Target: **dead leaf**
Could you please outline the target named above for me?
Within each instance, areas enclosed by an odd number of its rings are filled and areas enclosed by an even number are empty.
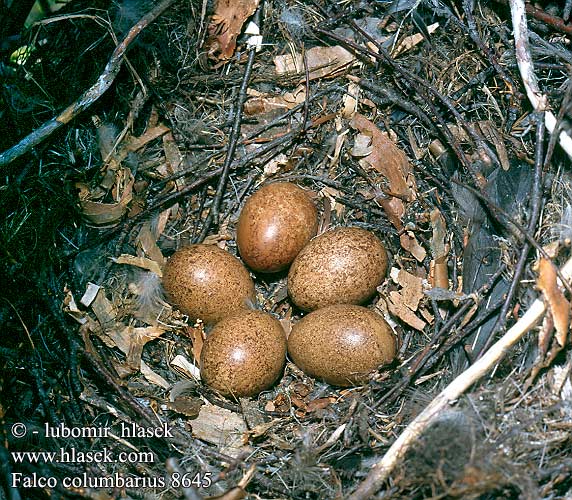
[[[405,305],[403,296],[398,291],[390,291],[387,300],[387,306],[390,313],[396,316],[405,323],[419,331],[423,331],[426,326],[426,322],[417,317],[413,311],[412,311]]]
[[[78,307],[74,297],[71,291],[66,287],[64,290],[65,295],[62,304],[64,312],[65,312],[82,325],[86,324],[88,321],[85,311],[80,311]]]
[[[402,269],[391,268],[390,275],[393,281],[401,286],[400,294],[403,300],[404,305],[405,305],[414,312],[417,310],[420,300],[424,297],[423,288],[423,280],[420,278]]]
[[[414,234],[410,231],[409,231],[400,235],[400,241],[402,248],[406,250],[412,254],[419,262],[423,262],[426,256],[426,252],[424,248],[419,244]]]
[[[84,217],[90,222],[98,226],[107,226],[116,224],[124,216],[127,211],[127,207],[133,198],[133,192],[134,178],[129,168],[125,168],[117,173],[114,186],[112,190],[113,197],[119,201],[112,203],[104,203],[93,201],[94,197],[82,190],[80,197],[80,206]]]
[[[342,117],[347,119],[351,119],[356,112],[358,107],[358,101],[360,93],[360,86],[353,82],[348,83],[348,88],[342,100],[342,109],[341,113]]]
[[[287,111],[304,102],[306,95],[304,87],[299,87],[297,90],[291,93],[286,93],[282,95],[276,95],[272,96],[258,92],[246,101],[244,107],[244,114],[251,116],[265,114],[276,110]],[[247,94],[252,95],[253,92],[250,88]]]
[[[310,80],[326,77],[332,77],[336,76],[342,71],[350,66],[355,60],[355,56],[343,47],[339,46],[334,46],[326,47],[319,46],[308,49],[305,53]],[[274,57],[275,70],[277,75],[288,75],[305,74],[305,68],[302,54],[296,52],[293,54],[285,54]]]
[[[80,301],[81,304],[86,307],[89,307],[95,299],[101,287],[100,286],[90,282],[88,282],[86,289]]]
[[[94,332],[104,343],[110,347],[117,347],[124,353],[126,357],[130,358],[131,364],[137,364],[141,373],[148,381],[165,389],[170,387],[170,384],[162,377],[156,373],[142,360],[136,361],[138,346],[132,346],[133,343],[144,343],[162,334],[165,330],[161,328],[154,327],[142,328],[135,328],[126,326],[121,323],[116,322],[116,311],[113,305],[105,296],[105,290],[101,288],[92,303],[91,308],[94,312],[99,322],[99,327],[97,327],[93,319],[86,317],[87,321],[83,326]],[[130,369],[132,369],[128,362],[125,366]],[[129,331],[130,327],[133,331]]]
[[[182,396],[176,398],[172,401],[167,402],[167,407],[171,410],[181,414],[187,417],[194,418],[199,414],[200,410],[204,403],[202,399],[197,397],[186,396]]]
[[[195,326],[188,326],[185,330],[191,340],[192,344],[193,355],[196,361],[200,360],[203,342],[206,337],[204,329],[204,325],[202,322],[198,322]]]
[[[329,397],[319,398],[309,401],[306,406],[305,410],[309,413],[324,409],[336,402],[336,398],[332,396]]]
[[[134,327],[129,325],[121,332],[119,334],[122,338],[127,340],[128,344],[127,346],[126,361],[127,366],[136,371],[140,370],[141,362],[141,357],[143,349],[146,343],[159,337],[165,332],[164,328],[152,326],[146,327]]]
[[[107,299],[104,288],[100,288],[93,301],[92,300],[91,308],[97,318],[102,329],[105,330],[114,326],[116,321],[117,312],[112,302]]]
[[[193,378],[199,380],[201,379],[200,374],[200,370],[197,366],[182,355],[179,354],[173,358],[170,363],[171,367],[189,378]]]
[[[446,244],[446,224],[442,215],[438,209],[432,209],[430,216],[431,223],[433,230],[430,242],[431,252],[433,256],[433,260],[431,264],[431,283],[432,287],[449,288],[447,258],[448,252],[448,248]]]
[[[417,33],[406,37],[399,43],[395,46],[390,55],[394,58],[410,50],[417,45],[422,42],[425,38],[422,33]],[[431,34],[436,31],[439,26],[439,23],[435,23],[427,26],[427,32]]]
[[[539,275],[537,281],[537,287],[542,293],[545,301],[552,315],[556,332],[556,340],[561,347],[565,345],[570,325],[570,304],[564,295],[557,282],[556,270],[554,265],[549,259],[541,258],[539,264]]]
[[[208,27],[209,36],[206,43],[207,50],[210,58],[222,61],[228,60],[233,56],[236,46],[236,42],[239,35],[245,22],[255,11],[259,4],[259,0],[217,0],[215,10]]]
[[[499,161],[503,170],[508,171],[510,167],[510,164],[505,144],[502,137],[502,134],[490,120],[476,122],[484,137],[494,145],[498,156]]]
[[[118,264],[125,264],[134,266],[148,270],[156,274],[157,276],[162,277],[162,271],[159,265],[156,261],[143,257],[138,257],[131,255],[127,254],[123,254],[118,257],[113,259],[114,262]]]
[[[155,235],[151,229],[151,222],[147,221],[142,226],[137,236],[136,241],[145,254],[161,268],[164,266],[166,260],[157,244],[157,235]]]
[[[350,123],[351,127],[358,130],[362,134],[371,138],[372,149],[372,153],[368,156],[362,159],[360,163],[366,170],[373,169],[382,175],[387,180],[389,194],[409,202],[415,199],[414,185],[409,162],[406,156],[387,135],[381,132],[378,127],[364,116],[358,113],[356,113]]]

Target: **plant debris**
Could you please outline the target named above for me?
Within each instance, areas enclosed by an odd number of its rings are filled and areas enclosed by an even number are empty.
[[[6,2],[0,34],[0,133],[2,286],[0,308],[3,335],[0,344],[1,498],[171,499],[242,498],[334,499],[405,498],[568,498],[572,489],[572,352],[571,348],[572,106],[570,2],[396,0],[387,2],[250,0],[205,2],[104,0]],[[239,257],[235,227],[245,200],[263,185],[277,180],[302,186],[319,210],[318,234],[338,226],[364,228],[380,238],[389,253],[389,272],[366,307],[384,317],[397,341],[397,360],[370,373],[365,384],[349,388],[334,387],[305,374],[289,359],[277,383],[253,398],[223,397],[201,381],[200,354],[213,326],[183,313],[166,299],[161,282],[167,259],[187,244],[208,243]],[[287,295],[287,270],[272,274],[250,272],[256,287],[253,306],[278,319],[287,335],[305,315]]]

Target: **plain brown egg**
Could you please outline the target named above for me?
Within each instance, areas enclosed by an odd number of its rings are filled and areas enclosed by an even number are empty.
[[[333,385],[345,387],[367,383],[370,375],[382,365],[389,363],[396,355],[396,342],[390,327],[380,315],[362,306],[338,304],[326,307],[310,313],[294,325],[288,339],[288,353],[293,362],[308,375]]]
[[[275,272],[285,269],[312,237],[316,235],[318,222],[317,210],[314,204],[305,191],[292,183],[284,182],[276,182],[262,187],[247,200],[240,214],[237,225],[236,239],[241,258],[253,270],[266,273]]]
[[[360,228],[339,227],[325,232],[311,240],[298,255],[292,264],[288,276],[288,292],[293,302],[302,309],[310,311],[329,305],[338,303],[353,304],[360,304],[371,298],[382,281],[386,273],[388,260],[386,251],[379,239],[372,233]]]
[[[199,318],[209,324],[215,323],[222,318],[239,310],[250,308],[255,300],[254,284],[247,269],[236,257],[214,245],[191,245],[182,248],[173,254],[167,262],[163,271],[163,287],[169,300],[184,313],[195,319]]]
[[[230,316],[217,323],[203,344],[201,355],[201,378],[208,386],[226,396],[242,397],[255,395],[272,386],[282,373],[286,358],[286,335],[279,321],[268,314],[253,309]]]

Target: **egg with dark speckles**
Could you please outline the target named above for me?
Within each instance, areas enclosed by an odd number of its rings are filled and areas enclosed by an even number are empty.
[[[237,223],[236,239],[241,257],[248,266],[255,271],[267,273],[275,272],[285,269],[312,237],[316,235],[318,223],[317,209],[305,190],[291,183],[285,182],[277,182],[264,186],[248,198],[242,210]]]
[[[372,233],[364,229],[352,227],[339,227],[323,233],[310,241],[298,255],[292,264],[288,276],[288,292],[292,300],[299,308],[309,311],[333,304],[361,304],[371,298],[382,281],[386,273],[388,260],[386,251],[380,240]]]
[[[213,329],[204,342],[201,353],[201,378],[211,388],[226,396],[242,397],[253,396],[271,387],[281,374],[286,361],[286,335],[279,321],[270,315],[261,311],[253,310],[239,313],[221,320]]]
[[[340,304],[326,307],[310,313],[294,325],[288,339],[288,354],[292,361],[306,374],[336,386],[345,387],[367,383],[371,374],[381,366],[390,362],[395,358],[397,346],[395,338],[390,327],[380,315],[362,306]]]
[[[206,245],[200,244],[183,247],[172,255],[167,262],[163,271],[163,287],[169,300],[184,313],[195,319],[199,318],[209,325],[215,323],[224,317],[243,309],[248,309],[253,305],[255,298],[254,284],[247,269],[236,257],[215,245]]]

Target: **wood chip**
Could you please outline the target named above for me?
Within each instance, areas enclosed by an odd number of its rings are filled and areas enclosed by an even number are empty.
[[[212,405],[205,405],[201,409],[197,418],[191,422],[193,436],[197,438],[217,446],[222,453],[235,458],[245,449],[243,442],[243,438],[248,430],[245,422],[242,416],[227,409]]]
[[[332,77],[336,76],[355,61],[355,57],[351,52],[340,46],[334,46],[326,47],[319,46],[308,49],[305,53],[310,80],[326,77]],[[296,52],[292,54],[279,55],[274,58],[275,70],[277,75],[287,75],[304,74],[305,70],[304,62],[302,54]]]

